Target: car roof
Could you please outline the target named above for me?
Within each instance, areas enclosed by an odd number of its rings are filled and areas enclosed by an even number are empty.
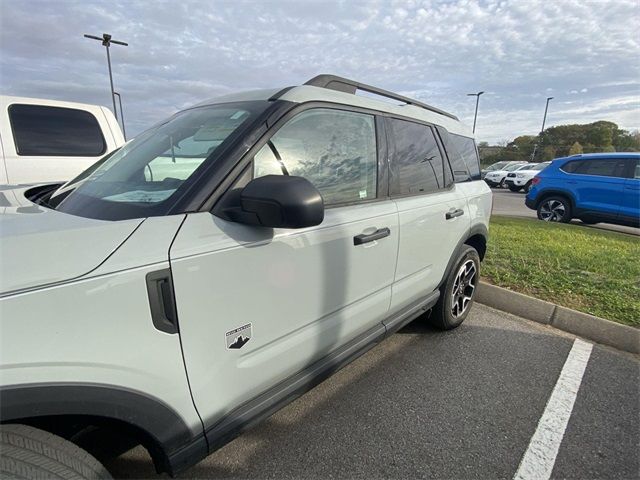
[[[103,107],[100,105],[75,102],[64,101],[49,99],[35,98],[4,95],[0,95],[0,108],[6,108],[10,105],[15,104],[29,104],[45,106],[62,107],[81,109],[86,109],[88,110]]]
[[[409,98],[346,79],[329,75],[321,75],[310,80],[304,85],[275,89],[266,89],[235,93],[214,98],[200,103],[195,106],[200,106],[232,102],[279,99],[295,103],[302,103],[318,101],[359,107],[416,119],[446,128],[449,133],[461,135],[473,138],[473,133],[470,127],[464,124],[451,114]],[[354,93],[358,89],[377,96],[375,98]],[[380,96],[403,103],[399,105],[386,100],[381,100]],[[317,86],[324,84],[317,80],[324,78],[327,82],[325,86]],[[350,91],[345,91],[344,85],[352,87]],[[338,89],[330,84],[339,84]]]
[[[578,154],[570,156],[557,158],[556,160],[573,160],[577,159],[588,160],[592,160],[612,158],[640,158],[640,152],[604,152],[602,153],[596,153]]]

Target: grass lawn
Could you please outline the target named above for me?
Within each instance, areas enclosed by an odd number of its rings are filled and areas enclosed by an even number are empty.
[[[578,225],[553,224],[536,220],[502,217],[491,217],[489,243],[482,270],[484,279],[496,285],[504,287],[570,308],[629,325],[640,327],[640,238],[629,235],[583,227]]]

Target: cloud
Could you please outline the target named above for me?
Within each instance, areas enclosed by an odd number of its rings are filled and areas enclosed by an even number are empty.
[[[112,47],[115,87],[122,95],[128,132],[136,133],[184,106],[232,91],[299,84],[319,73],[334,73],[408,94],[454,113],[472,124],[475,102],[467,93],[484,90],[479,109],[477,134],[479,139],[491,141],[538,132],[546,97],[553,91],[547,126],[566,121],[592,121],[595,114],[631,129],[640,128],[636,102],[618,103],[621,98],[631,99],[640,97],[640,37],[630,34],[629,25],[640,22],[636,0],[609,2],[584,2],[580,0],[558,0],[551,2],[528,2],[503,0],[399,1],[365,0],[356,2],[347,0],[269,1],[125,1],[67,0],[62,2],[0,1],[0,88],[3,93],[89,102],[111,106],[104,48],[81,35],[108,32],[129,43],[129,47]],[[563,104],[563,96],[577,103]]]

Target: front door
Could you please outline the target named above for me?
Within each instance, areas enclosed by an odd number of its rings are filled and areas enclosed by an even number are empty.
[[[234,409],[289,378],[367,331],[378,328],[388,312],[398,245],[398,222],[395,202],[377,197],[378,165],[375,122],[373,115],[321,108],[307,110],[295,116],[276,132],[252,160],[253,175],[287,174],[307,177],[320,190],[325,201],[325,219],[321,225],[304,229],[271,229],[232,223],[205,212],[188,215],[171,248],[170,256],[184,357],[195,404],[208,430]],[[390,235],[361,244],[353,238],[387,228]]]

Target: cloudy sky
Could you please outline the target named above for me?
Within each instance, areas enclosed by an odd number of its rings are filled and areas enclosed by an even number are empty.
[[[626,129],[640,129],[640,0],[408,0],[264,1],[112,0],[0,0],[0,93],[111,105],[104,47],[97,42],[83,38],[84,33],[101,35],[105,31],[130,45],[112,47],[115,88],[122,94],[128,133],[135,134],[177,110],[207,98],[234,91],[299,84],[319,73],[334,73],[415,97],[456,114],[467,123],[473,123],[474,98],[465,94],[482,90],[476,137],[481,141],[499,142],[521,134],[536,134],[540,129],[546,97],[552,96],[547,125],[610,119]]]

